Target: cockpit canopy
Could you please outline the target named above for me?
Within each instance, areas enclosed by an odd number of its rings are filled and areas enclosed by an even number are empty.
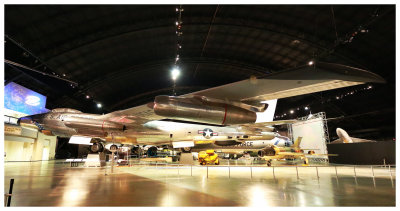
[[[67,108],[58,108],[51,110],[51,112],[56,113],[83,113],[80,111],[75,109]]]

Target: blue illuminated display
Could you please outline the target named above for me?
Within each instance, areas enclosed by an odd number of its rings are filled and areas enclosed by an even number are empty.
[[[11,110],[23,113],[30,115],[42,113],[49,111],[45,108],[46,102],[46,96],[40,94],[15,83],[11,82],[5,86],[4,97],[4,107]]]

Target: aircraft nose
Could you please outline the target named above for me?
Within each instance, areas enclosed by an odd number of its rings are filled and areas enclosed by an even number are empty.
[[[24,117],[22,117],[18,119],[17,123],[18,125],[25,124],[33,124],[32,118],[28,116]]]

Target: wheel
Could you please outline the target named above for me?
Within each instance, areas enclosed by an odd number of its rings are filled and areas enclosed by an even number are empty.
[[[102,144],[100,143],[92,143],[94,144],[90,147],[90,151],[94,153],[101,152],[105,151],[104,150],[104,148]]]
[[[183,147],[185,148],[181,148],[181,151],[185,153],[190,153],[192,148],[190,147]]]
[[[117,151],[118,150],[118,146],[113,144],[113,145],[110,146],[110,151]]]
[[[153,147],[155,146],[151,147],[147,150],[147,157],[156,157],[157,155],[157,147]]]
[[[267,162],[267,166],[271,166],[272,165],[271,160],[268,160]]]
[[[139,155],[140,149],[140,147],[135,147],[135,146],[131,148],[131,154],[134,155]]]

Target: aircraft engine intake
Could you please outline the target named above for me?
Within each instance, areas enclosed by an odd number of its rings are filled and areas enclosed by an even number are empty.
[[[276,155],[277,152],[276,152],[275,148],[271,146],[272,147],[266,147],[258,151],[258,153],[259,157],[268,156],[272,156]]]
[[[228,104],[218,102],[204,101],[200,99],[196,98],[183,98],[171,96],[157,96],[155,99],[153,108],[155,113],[160,116],[167,117],[173,119],[188,121],[192,121],[213,124],[224,125],[239,124],[254,123],[257,117],[255,112],[239,107]]]

